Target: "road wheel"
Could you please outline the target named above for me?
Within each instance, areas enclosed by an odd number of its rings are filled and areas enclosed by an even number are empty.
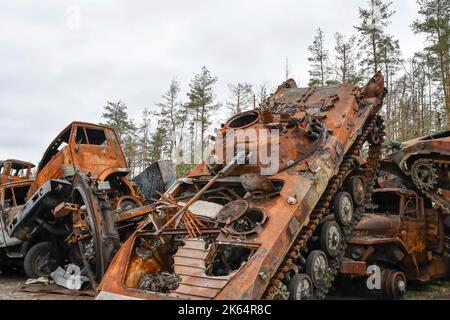
[[[325,253],[321,250],[313,250],[308,256],[306,263],[305,270],[311,279],[314,286],[318,288],[323,287],[327,279],[325,279],[328,269],[328,261]]]
[[[26,254],[24,260],[24,268],[26,275],[30,278],[48,277],[51,272],[55,271],[60,264],[61,260],[59,253],[56,246],[50,242],[41,242],[34,245]]]
[[[351,177],[348,183],[348,188],[347,188],[353,199],[354,204],[357,206],[361,206],[364,204],[365,200],[365,185],[363,177],[359,176],[355,176]]]
[[[334,221],[327,221],[322,225],[320,239],[321,247],[328,256],[332,257],[336,257],[339,252],[341,247],[342,233],[340,228],[338,224]]]
[[[289,299],[294,300],[310,300],[313,296],[313,284],[311,278],[306,274],[295,274],[291,279],[289,285]]]
[[[386,279],[385,287],[384,289],[386,297],[390,299],[401,299],[405,296],[406,292],[406,277],[403,272],[399,271],[392,270],[388,275]]]
[[[353,218],[354,214],[354,210],[353,201],[351,195],[347,192],[342,191],[336,194],[334,200],[333,209],[336,221],[341,225],[346,226],[350,224]]]

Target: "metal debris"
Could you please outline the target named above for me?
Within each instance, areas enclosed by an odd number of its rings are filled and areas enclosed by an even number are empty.
[[[177,288],[182,280],[174,273],[163,272],[158,275],[154,275],[148,274],[144,276],[141,280],[139,284],[139,288],[146,291],[155,292],[167,293]]]

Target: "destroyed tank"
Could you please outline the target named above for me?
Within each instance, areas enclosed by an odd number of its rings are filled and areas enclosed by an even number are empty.
[[[429,198],[437,206],[442,209],[445,214],[450,214],[450,177],[449,173],[450,161],[450,131],[445,131],[437,134],[427,136],[415,139],[398,144],[396,149],[388,157],[387,162],[391,161],[400,169],[402,173],[410,178],[418,190]]]
[[[217,131],[214,150],[184,178],[179,180],[160,198],[155,211],[141,227],[123,244],[111,263],[99,287],[98,299],[289,299],[324,298],[344,256],[347,236],[359,220],[359,212],[372,190],[384,135],[383,119],[377,114],[381,107],[385,93],[383,76],[378,72],[362,90],[351,83],[321,87],[298,88],[293,80],[286,81],[257,109],[235,115]],[[359,166],[358,158],[365,144],[368,149],[368,158],[363,171]],[[271,161],[266,159],[270,153]]]

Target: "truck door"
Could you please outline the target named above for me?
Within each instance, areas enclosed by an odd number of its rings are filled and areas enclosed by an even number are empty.
[[[12,216],[17,213],[18,208],[16,204],[15,196],[13,188],[2,188],[0,197],[1,203],[1,208],[0,212],[1,216],[0,221],[0,247],[6,247],[15,245],[21,242],[20,240],[13,238],[9,237],[6,228],[6,221],[8,217]],[[25,190],[25,196],[27,190]]]
[[[417,195],[405,195],[402,200],[402,207],[401,218],[403,222],[404,230],[406,233],[403,238],[410,252],[415,255],[418,263],[425,262],[427,254],[426,245],[426,228],[424,212],[421,207]]]
[[[75,135],[71,143],[72,154],[75,166],[83,172],[90,172],[95,176],[107,169],[117,167],[117,158],[111,144],[108,140],[104,128],[100,127],[94,127],[79,125],[76,126]]]

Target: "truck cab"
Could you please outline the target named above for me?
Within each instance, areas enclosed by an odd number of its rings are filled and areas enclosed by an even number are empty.
[[[89,173],[94,179],[104,180],[112,176],[119,179],[118,183],[127,189],[128,193],[134,195],[134,191],[127,179],[121,179],[128,174],[129,170],[118,139],[114,130],[105,126],[81,122],[73,122],[60,133],[50,145],[44,154],[40,162],[37,170],[35,182],[30,189],[28,195],[30,196],[46,182],[52,179],[60,179],[72,176],[77,172]]]
[[[32,170],[35,166],[31,163],[19,160],[11,159],[7,159],[9,160],[0,161],[0,184],[4,184],[6,183],[24,180],[29,180],[32,176]]]

